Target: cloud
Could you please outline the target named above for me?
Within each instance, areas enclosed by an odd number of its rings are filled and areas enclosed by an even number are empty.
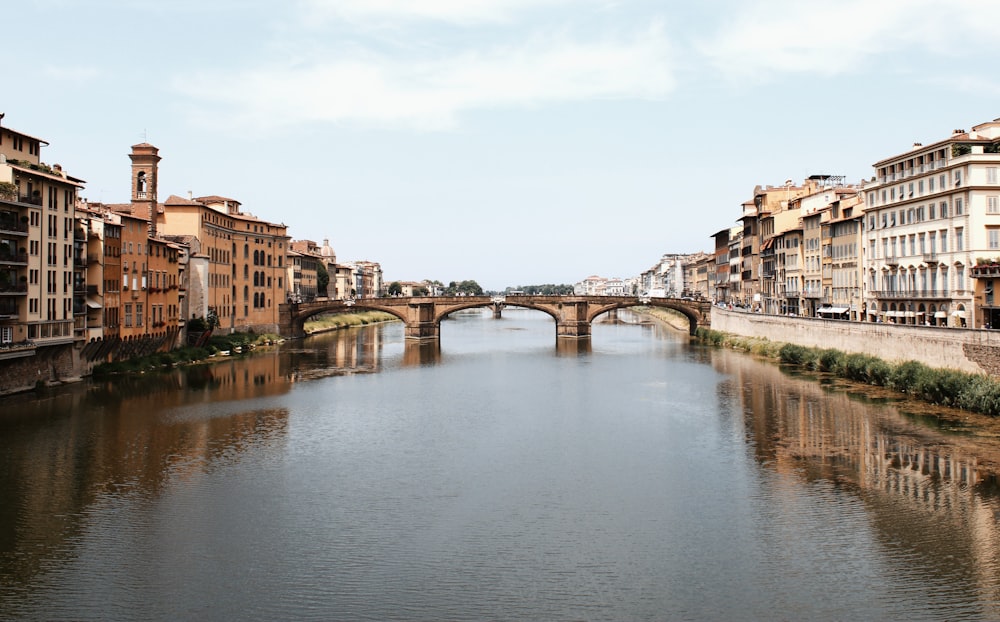
[[[712,36],[700,39],[695,47],[709,63],[728,78],[737,81],[765,82],[787,73],[805,73],[832,75],[855,71],[887,54],[909,49],[952,55],[968,53],[977,37],[983,42],[992,41],[991,26],[1000,16],[1000,5],[972,0],[954,0],[946,4],[933,0],[846,0],[832,5],[801,2],[797,0],[767,0],[747,5],[740,4],[732,18]],[[895,63],[906,63],[906,55],[894,55]],[[959,32],[962,43],[956,45]]]
[[[607,99],[664,99],[674,87],[671,47],[660,24],[655,24],[640,32],[623,37],[581,42],[567,35],[536,36],[516,44],[441,52],[420,58],[402,57],[362,50],[326,50],[327,60],[281,63],[235,72],[204,72],[176,81],[174,86],[196,105],[211,104],[217,114],[200,113],[203,122],[237,128],[253,127],[260,130],[317,121],[427,130],[453,128],[462,113],[473,110],[527,107],[561,102]]]

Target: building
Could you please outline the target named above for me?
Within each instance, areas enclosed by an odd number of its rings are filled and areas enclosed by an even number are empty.
[[[75,203],[84,182],[65,173],[59,165],[47,165],[41,161],[41,148],[49,143],[41,139],[4,127],[0,127],[0,360],[33,357],[35,361],[23,364],[20,373],[32,387],[36,381],[54,380],[53,375],[72,373],[73,368],[71,347],[77,337],[84,339],[85,331],[75,332],[74,285]],[[40,355],[44,349],[68,346],[57,350],[47,350],[45,362]]]
[[[993,293],[999,277],[988,268],[1000,254],[1000,119],[974,126],[970,131],[954,130],[950,136],[927,146],[917,143],[907,151],[874,163],[875,179],[864,187],[865,206],[866,294],[867,317],[872,320],[910,324],[919,323],[979,328],[996,325],[1000,318],[1000,305]]]

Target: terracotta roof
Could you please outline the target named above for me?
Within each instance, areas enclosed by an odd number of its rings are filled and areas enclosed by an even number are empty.
[[[175,195],[171,195],[166,199],[165,204],[170,205],[205,205],[199,201],[186,198]]]
[[[198,197],[197,196],[196,200],[206,204],[211,203],[234,203],[238,205],[243,205],[240,201],[230,198],[220,196],[216,195],[208,195],[210,196]]]
[[[13,163],[9,160],[5,163],[10,167],[28,174],[35,175],[48,179],[62,182],[77,186],[87,183],[83,180],[72,177],[68,175],[62,176],[25,166]]]

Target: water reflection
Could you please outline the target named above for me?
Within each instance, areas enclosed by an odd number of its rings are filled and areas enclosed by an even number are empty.
[[[408,341],[404,345],[403,366],[421,366],[434,365],[440,363],[441,359],[441,348],[439,339],[430,342]]]
[[[723,388],[725,400],[735,396],[744,413],[744,432],[755,459],[771,471],[800,478],[815,486],[832,486],[840,493],[858,498],[868,510],[869,521],[887,551],[899,551],[912,558],[910,567],[904,570],[929,587],[936,584],[950,603],[995,603],[985,612],[990,619],[1000,616],[1000,516],[997,466],[1000,462],[1000,453],[992,440],[982,441],[963,436],[946,436],[903,413],[898,406],[874,404],[838,389],[831,390],[818,383],[791,378],[775,366],[756,364],[745,356],[716,351],[714,366],[732,377],[732,391]],[[840,517],[830,514],[831,522]]]
[[[12,405],[0,419],[0,492],[0,599],[31,583],[39,573],[72,557],[76,546],[88,527],[92,510],[114,498],[154,499],[167,487],[195,477],[211,466],[233,461],[252,448],[265,451],[282,444],[287,428],[288,410],[283,407],[248,410],[238,405],[243,399],[284,394],[290,385],[279,371],[278,357],[263,356],[192,368],[169,374],[149,374],[55,391],[36,400],[24,395],[7,402]],[[228,401],[237,408],[219,408]]]
[[[295,380],[304,380],[361,373],[373,373],[379,371],[381,365],[384,343],[382,326],[371,328],[350,328],[311,336],[304,340],[290,343],[282,347],[282,364],[287,366],[288,374]]]

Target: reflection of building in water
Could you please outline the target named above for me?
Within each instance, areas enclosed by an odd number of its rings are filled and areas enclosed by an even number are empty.
[[[253,409],[252,402],[236,403],[240,399],[286,393],[290,384],[277,373],[277,356],[267,355],[214,365],[200,365],[166,375],[137,376],[116,384],[69,387],[66,392],[43,399],[9,403],[0,426],[0,451],[6,467],[0,469],[0,489],[3,493],[0,515],[0,541],[0,572],[17,582],[29,582],[55,558],[73,553],[67,544],[79,536],[87,513],[128,498],[153,498],[164,488],[198,477],[209,464],[238,457],[246,448],[281,442],[287,431],[287,409]]]
[[[302,342],[305,347],[297,348],[293,346],[283,347],[281,356],[282,374],[294,381],[358,373],[373,373],[379,371],[381,354],[384,343],[381,327],[364,327],[335,330],[323,333],[315,333]]]
[[[903,546],[922,557],[923,571],[932,574],[954,573],[956,568],[944,564],[958,564],[982,589],[997,590],[1000,561],[1000,507],[996,489],[997,475],[984,465],[997,464],[996,447],[975,445],[969,438],[956,439],[915,423],[892,406],[867,403],[840,391],[826,389],[815,381],[791,378],[772,365],[763,365],[731,353],[719,353],[715,363],[733,377],[731,386],[737,387],[747,439],[753,446],[758,460],[776,471],[813,481],[826,481],[857,496],[868,512],[869,520],[888,547]]]

